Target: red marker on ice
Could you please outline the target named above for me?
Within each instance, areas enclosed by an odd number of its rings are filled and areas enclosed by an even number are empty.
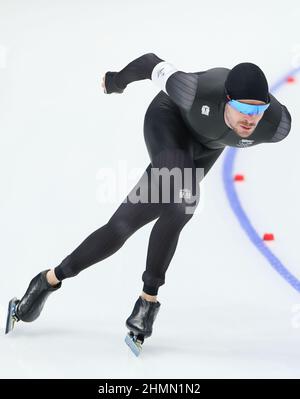
[[[290,76],[286,79],[287,83],[294,83],[296,81],[295,77],[291,76]]]
[[[273,233],[265,233],[263,237],[263,240],[266,241],[270,241],[274,240],[274,236]]]
[[[240,174],[236,174],[234,177],[234,181],[244,181],[245,180],[244,175]]]

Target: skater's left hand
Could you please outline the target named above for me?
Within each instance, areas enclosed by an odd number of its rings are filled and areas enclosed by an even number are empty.
[[[106,73],[102,78],[102,80],[101,85],[104,91],[104,93],[107,93],[105,86],[105,77]]]
[[[113,71],[110,71],[106,72],[102,79],[101,85],[104,91],[104,93],[108,94],[115,93],[119,93],[119,94],[123,93],[124,90],[125,89],[118,86],[115,81],[115,78],[118,72]]]

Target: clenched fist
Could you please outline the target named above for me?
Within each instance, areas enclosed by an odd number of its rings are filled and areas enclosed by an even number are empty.
[[[101,85],[104,91],[104,93],[107,93],[105,86],[105,74],[102,79]]]
[[[104,91],[104,93],[108,94],[115,93],[123,93],[124,90],[126,86],[123,88],[119,87],[116,83],[116,76],[118,72],[114,72],[108,71],[110,72],[106,72],[102,79],[101,85]]]

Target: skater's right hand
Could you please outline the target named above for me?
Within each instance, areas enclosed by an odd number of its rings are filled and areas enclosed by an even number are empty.
[[[119,93],[119,94],[123,93],[124,89],[125,88],[121,88],[116,84],[115,79],[118,72],[114,72],[108,71],[110,72],[106,72],[102,79],[101,85],[104,91],[104,93],[108,94],[115,93]]]
[[[107,93],[105,86],[105,74],[102,78],[102,80],[101,85],[104,91],[104,93]]]

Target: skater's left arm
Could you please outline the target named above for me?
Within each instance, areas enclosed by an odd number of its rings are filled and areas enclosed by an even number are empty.
[[[291,116],[289,112],[286,107],[282,104],[282,110],[281,119],[274,135],[271,139],[271,142],[278,142],[282,140],[287,137],[291,129]]]
[[[153,53],[147,53],[129,63],[127,66],[118,72],[106,72],[102,82],[102,86],[106,94],[115,93],[122,93],[127,86],[132,82],[147,79],[149,79],[162,90],[180,107],[188,111],[192,105],[196,94],[198,83],[198,75],[195,73],[184,72],[179,70],[172,64],[162,59]]]

